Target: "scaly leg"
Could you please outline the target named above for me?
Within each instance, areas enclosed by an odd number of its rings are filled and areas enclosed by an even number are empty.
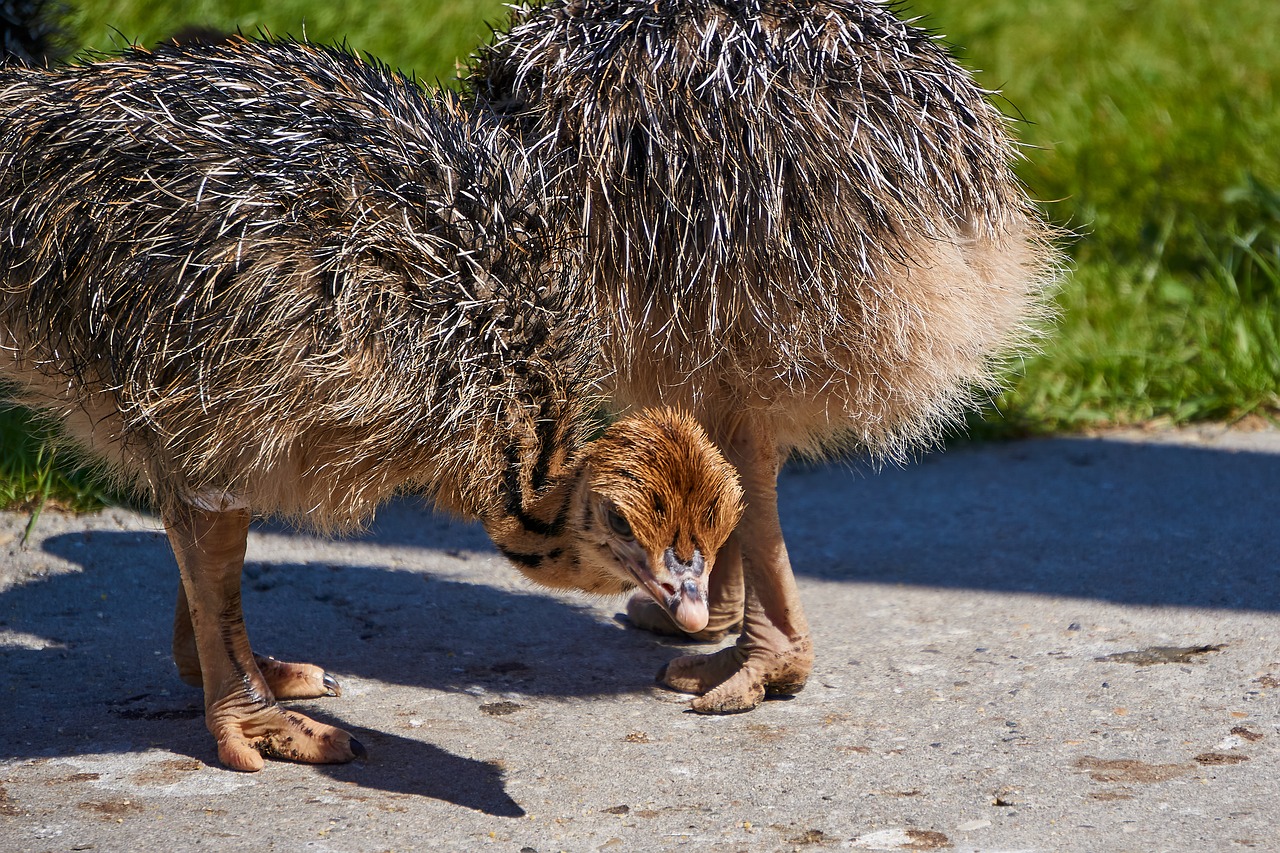
[[[684,632],[675,624],[668,609],[658,604],[651,596],[644,592],[635,593],[627,603],[627,618],[638,628],[666,636],[677,636],[699,642],[720,642],[728,633],[740,631],[743,618],[745,595],[741,554],[735,533],[726,542],[717,555],[709,580],[709,622],[703,630],[692,634]]]
[[[746,509],[734,536],[738,539],[747,593],[743,629],[736,645],[711,654],[676,658],[659,675],[659,681],[677,691],[701,694],[692,703],[693,710],[702,713],[733,713],[755,709],[767,695],[789,695],[802,689],[814,663],[812,645],[785,546],[777,510],[776,482],[781,462],[772,428],[764,421],[746,417],[732,429],[722,447],[727,458],[737,467],[745,493]]]
[[[240,584],[250,516],[244,509],[215,512],[181,505],[165,516],[166,528],[179,566],[205,697],[206,725],[217,740],[219,759],[231,769],[254,771],[263,768],[265,756],[311,763],[342,763],[364,753],[363,747],[343,731],[279,707],[252,653],[242,616]],[[188,676],[192,672],[189,659],[185,665]]]
[[[338,682],[320,667],[306,663],[290,663],[254,653],[254,660],[276,699],[303,699],[340,696],[342,691]],[[180,582],[175,610],[172,652],[181,679],[192,686],[203,687],[203,682],[196,642],[184,586]]]

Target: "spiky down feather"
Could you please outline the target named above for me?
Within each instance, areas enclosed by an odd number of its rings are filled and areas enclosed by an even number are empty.
[[[618,368],[612,391],[626,405],[664,401],[727,411],[745,405],[773,412],[785,445],[812,450],[849,441],[886,454],[932,439],[979,395],[995,386],[998,362],[1034,335],[1059,260],[1050,233],[1013,174],[1019,154],[1002,113],[934,37],[874,0],[540,0],[514,10],[509,26],[475,56],[469,83],[475,98],[504,116],[537,157],[569,155],[558,193],[586,233],[582,263],[600,320],[609,331],[601,358]]]
[[[163,47],[54,72],[12,68],[0,76],[0,347],[31,405],[56,412],[128,481],[148,481],[163,501],[210,493],[236,495],[262,511],[282,512],[326,529],[357,523],[381,500],[405,485],[422,488],[447,509],[479,517],[500,511],[512,482],[530,491],[549,463],[582,444],[593,425],[592,327],[572,322],[582,299],[559,257],[564,239],[544,220],[547,161],[529,161],[494,122],[350,52],[287,41],[235,42],[221,46]],[[554,439],[559,456],[538,444]]]

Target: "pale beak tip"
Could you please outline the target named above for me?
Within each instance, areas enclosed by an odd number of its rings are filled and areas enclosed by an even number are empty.
[[[687,633],[696,633],[703,630],[707,626],[709,619],[709,614],[706,602],[701,598],[693,598],[686,596],[681,596],[677,606],[672,613],[674,620],[681,630]]]

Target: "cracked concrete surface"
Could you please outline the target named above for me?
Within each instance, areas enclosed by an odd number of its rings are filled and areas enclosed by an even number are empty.
[[[25,516],[0,516],[0,851],[191,849],[256,850],[758,851],[802,850],[1110,851],[1280,849],[1280,432],[1204,429],[966,446],[882,472],[792,465],[782,476],[780,504],[819,659],[803,694],[737,717],[701,717],[684,711],[688,698],[655,688],[652,674],[686,647],[627,629],[616,619],[624,602],[552,595],[532,588],[501,562],[479,528],[432,515],[414,501],[387,506],[367,536],[331,542],[264,524],[252,534],[245,584],[248,625],[257,650],[324,665],[343,682],[343,697],[295,703],[313,717],[349,728],[371,752],[362,763],[317,767],[273,763],[252,776],[222,770],[201,719],[200,692],[180,683],[167,654],[176,571],[156,519],[117,509],[82,517],[44,514],[28,547],[19,547]]]

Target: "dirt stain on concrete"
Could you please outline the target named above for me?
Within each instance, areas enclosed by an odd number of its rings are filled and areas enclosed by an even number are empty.
[[[1184,647],[1164,646],[1154,646],[1143,649],[1115,653],[1094,659],[1100,662],[1128,663],[1140,666],[1149,666],[1159,664],[1177,663],[1182,664],[1194,662],[1205,655],[1223,650],[1225,644]]]
[[[133,776],[133,783],[141,785],[149,785],[164,786],[178,783],[188,773],[202,769],[204,765],[200,761],[190,758],[174,758],[151,764],[142,769]]]
[[[755,723],[746,725],[746,731],[753,735],[757,741],[765,743],[771,743],[781,741],[787,736],[788,732],[787,728],[783,726]]]
[[[3,785],[0,785],[0,815],[7,816],[16,816],[21,815],[23,811],[9,796]]]
[[[88,801],[77,804],[80,809],[95,813],[105,820],[114,820],[143,810],[142,806],[129,800],[120,800],[116,801]]]
[[[949,848],[953,846],[949,838],[941,832],[928,830],[906,829],[906,834],[909,840],[907,844],[902,845],[902,849],[913,850],[933,850]]]
[[[1085,756],[1075,761],[1075,767],[1088,772],[1094,781],[1113,783],[1133,783],[1146,784],[1162,782],[1187,774],[1192,768],[1186,765],[1176,764],[1151,764],[1131,759],[1104,759],[1091,756]]]

